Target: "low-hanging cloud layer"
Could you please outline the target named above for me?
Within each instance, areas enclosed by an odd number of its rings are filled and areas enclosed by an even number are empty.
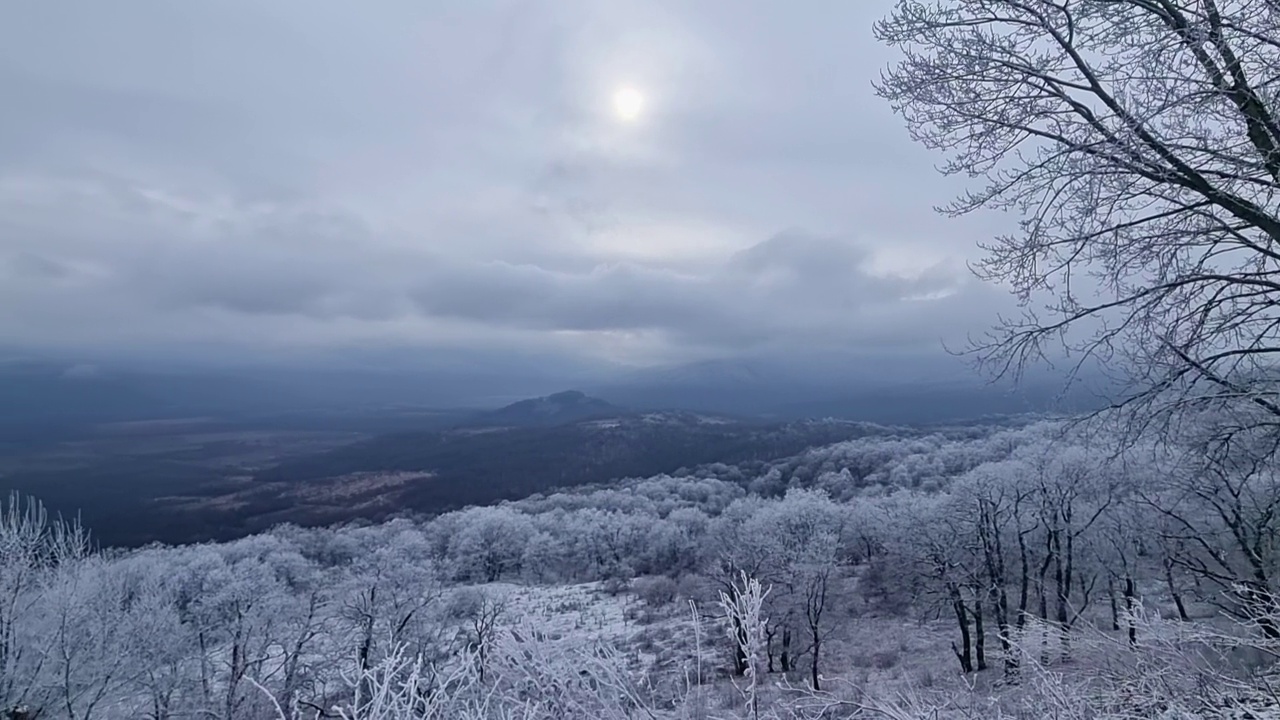
[[[573,2],[486,0],[470,3],[206,0],[117,4],[77,0],[69,3],[10,3],[0,10],[0,91],[8,99],[0,123],[0,334],[11,346],[83,349],[200,346],[238,355],[275,348],[410,346],[550,351],[640,363],[774,351],[884,349],[925,354],[988,324],[1007,303],[999,291],[976,284],[965,268],[977,241],[999,229],[993,219],[944,220],[929,210],[955,193],[872,93],[870,81],[890,57],[870,39],[870,23],[890,7],[884,2],[789,6],[765,2]],[[645,106],[634,123],[612,115],[611,94],[622,85],[641,90]]]

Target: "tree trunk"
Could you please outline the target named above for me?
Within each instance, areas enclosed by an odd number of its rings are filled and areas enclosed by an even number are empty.
[[[1024,531],[1019,531],[1018,536],[1019,564],[1018,593],[1018,602],[1014,620],[1014,631],[1020,638],[1027,621],[1030,591],[1031,564]],[[1019,659],[1017,651],[1006,652],[1005,665],[1006,674],[1011,676],[1017,674],[1019,666]],[[1005,637],[1005,643],[1012,649],[1013,638]]]
[[[1068,608],[1069,604],[1070,582],[1067,567],[1060,552],[1055,554],[1054,569],[1055,595],[1055,619],[1061,631],[1065,633],[1069,623]]]
[[[1113,579],[1108,575],[1107,584],[1107,588],[1111,622],[1111,629],[1118,632],[1120,628],[1118,612],[1118,604]]]
[[[1045,556],[1039,568],[1037,579],[1037,586],[1039,617],[1047,624],[1049,620],[1049,612],[1047,598],[1047,582],[1048,572],[1054,562],[1054,552],[1051,534],[1046,536]]]
[[[766,643],[767,665],[767,672],[771,674],[775,672],[775,663],[774,640],[777,633],[777,626],[766,626]]]
[[[814,691],[820,691],[819,680],[819,676],[820,642],[819,633],[815,633],[813,637],[812,659],[811,668],[811,684]]]
[[[819,669],[822,632],[821,618],[825,607],[827,588],[827,577],[825,573],[817,575],[808,588],[806,607],[806,614],[812,645],[811,682],[813,691],[819,691]]]
[[[987,575],[985,594],[990,602],[995,619],[1000,645],[1007,664],[1011,651],[1008,634],[1009,628],[1009,606],[1007,568],[1004,552],[1000,521],[994,507],[988,505],[983,511],[983,544]],[[980,652],[979,664],[985,670],[985,654]],[[975,594],[980,596],[982,592],[975,588]]]
[[[1008,600],[1007,593],[1002,587],[995,602],[998,637],[1006,671],[1009,669],[1013,650],[1010,637],[1010,625],[1008,615]]]
[[[1050,623],[1047,580],[1048,572],[1054,562],[1055,555],[1054,551],[1053,536],[1050,532],[1046,534],[1045,556],[1040,566],[1037,581],[1037,586],[1039,613],[1043,626],[1042,630],[1043,634],[1041,641],[1041,664],[1047,665],[1049,661],[1049,631]]]
[[[1165,577],[1168,590],[1175,604],[1180,620],[1184,622],[1189,621],[1190,618],[1185,606],[1182,594],[1178,588],[1173,576],[1172,563],[1166,558],[1164,562]]]
[[[974,625],[976,660],[976,670],[981,671],[987,669],[985,649],[984,609],[981,594],[975,592],[974,609]]]
[[[198,632],[198,639],[201,655],[200,662],[201,684],[202,697],[207,704],[212,697],[211,678],[211,673],[209,659],[209,651],[206,633],[203,629]]]
[[[792,635],[791,626],[787,625],[783,627],[781,657],[781,669],[784,673],[794,670],[794,663],[791,652]]]
[[[1133,614],[1135,607],[1135,586],[1134,581],[1131,575],[1126,575],[1124,587],[1124,602],[1127,620],[1127,629],[1128,641],[1130,645],[1136,645],[1137,628]]]
[[[1017,630],[1021,631],[1025,626],[1029,604],[1030,578],[1030,559],[1024,536],[1020,532],[1019,537],[1020,571],[1019,584],[1019,597],[1017,617],[1015,621]]]
[[[952,642],[952,649],[960,663],[963,673],[967,674],[973,672],[972,649],[972,643],[969,624],[968,614],[958,587],[950,584],[949,591],[952,605],[961,634],[961,644],[959,648]]]
[[[358,667],[362,674],[370,668],[371,655],[375,620],[373,612],[376,605],[377,585],[370,588],[364,622],[362,642],[358,651]]]
[[[358,678],[360,696],[368,700],[372,695],[372,681],[367,672],[371,666],[374,635],[377,586],[373,585],[369,590],[368,601],[365,611],[363,634],[358,652],[358,665],[359,671]],[[363,707],[358,709],[363,711]]]

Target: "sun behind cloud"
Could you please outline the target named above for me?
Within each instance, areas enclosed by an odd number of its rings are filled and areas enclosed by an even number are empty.
[[[627,86],[618,89],[613,96],[613,103],[615,112],[618,118],[626,122],[631,122],[637,120],[644,108],[645,102],[643,94],[635,88]]]

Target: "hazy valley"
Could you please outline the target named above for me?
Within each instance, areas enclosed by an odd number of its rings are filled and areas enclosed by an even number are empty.
[[[11,363],[0,372],[0,488],[40,497],[54,511],[80,516],[107,545],[230,539],[283,522],[313,524],[436,512],[520,498],[538,491],[693,470],[705,464],[763,462],[868,433],[888,434],[900,422],[970,422],[1038,407],[1042,412],[1065,406],[1047,389],[1030,395],[971,382],[878,389],[853,385],[845,403],[813,399],[817,412],[804,413],[806,399],[831,392],[746,375],[733,378],[722,364],[667,372],[665,392],[651,384],[614,387],[621,397],[653,396],[640,406],[621,405],[573,390],[484,408],[481,394],[463,397],[471,406],[420,405],[452,382],[443,377],[296,372],[289,384],[261,371],[217,375],[103,369],[48,362]],[[730,381],[720,389],[710,378],[716,372]],[[731,413],[716,408],[752,408],[758,412]]]

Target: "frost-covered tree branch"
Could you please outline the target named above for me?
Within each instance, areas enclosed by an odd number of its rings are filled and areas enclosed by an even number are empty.
[[[875,29],[879,39],[901,50],[904,58],[883,75],[876,88],[906,121],[914,139],[949,156],[942,171],[985,181],[944,210],[955,215],[989,208],[1018,214],[1020,231],[989,242],[975,269],[980,278],[1008,287],[1021,301],[1025,312],[1002,322],[968,349],[996,373],[1017,373],[1028,363],[1066,353],[1076,368],[1095,360],[1119,369],[1129,384],[1129,402],[1145,408],[1144,419],[1182,409],[1245,400],[1274,423],[1280,414],[1273,360],[1280,351],[1280,205],[1280,107],[1273,75],[1280,58],[1280,10],[1268,0],[1083,0],[996,0],[981,2],[903,0]]]

